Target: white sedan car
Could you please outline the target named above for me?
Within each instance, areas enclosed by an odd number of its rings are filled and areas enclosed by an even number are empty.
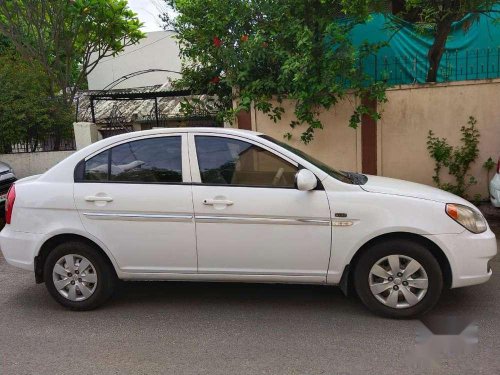
[[[500,157],[498,161],[498,162],[495,176],[493,178],[490,183],[490,198],[491,202],[494,207],[500,208]]]
[[[388,317],[407,318],[425,313],[436,304],[443,288],[457,288],[486,282],[492,273],[488,263],[497,253],[496,239],[480,212],[469,202],[449,193],[427,186],[386,178],[338,171],[301,152],[260,133],[229,129],[191,128],[154,130],[130,133],[103,140],[75,153],[42,175],[19,180],[9,192],[6,210],[6,226],[0,234],[0,248],[9,264],[35,272],[36,281],[45,283],[50,294],[61,304],[74,310],[88,310],[101,305],[111,296],[116,280],[172,280],[318,284],[339,285],[344,291],[355,290],[364,304],[374,312]]]

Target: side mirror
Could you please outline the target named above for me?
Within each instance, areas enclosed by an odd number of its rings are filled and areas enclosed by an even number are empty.
[[[300,169],[295,176],[295,178],[296,188],[301,191],[309,191],[314,190],[317,186],[317,179],[315,175],[310,171],[306,169]]]

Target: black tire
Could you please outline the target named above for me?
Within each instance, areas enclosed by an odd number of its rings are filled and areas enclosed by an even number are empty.
[[[45,260],[44,269],[44,279],[47,289],[53,298],[63,306],[72,310],[85,311],[94,309],[102,305],[112,296],[116,281],[116,275],[113,268],[100,252],[90,245],[77,241],[73,241],[60,244],[51,251]],[[85,300],[79,301],[73,301],[61,295],[54,284],[53,275],[53,271],[56,264],[63,256],[73,254],[85,257],[86,259],[90,261],[97,275],[97,282],[93,294]]]
[[[367,249],[364,252],[355,264],[353,276],[355,289],[360,299],[366,307],[376,314],[389,318],[402,319],[415,318],[424,314],[433,308],[439,300],[443,286],[443,278],[441,269],[439,264],[429,249],[419,243],[401,239],[395,239],[378,243]],[[369,283],[370,271],[375,264],[381,259],[390,255],[400,255],[412,258],[421,264],[427,275],[428,281],[428,286],[427,291],[423,297],[419,302],[412,306],[404,308],[396,308],[388,306],[377,299],[371,291]]]

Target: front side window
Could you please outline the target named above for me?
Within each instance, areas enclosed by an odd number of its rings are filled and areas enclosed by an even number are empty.
[[[367,182],[367,178],[364,175],[351,172],[346,172],[337,170],[318,160],[309,155],[304,152],[289,145],[283,142],[277,140],[269,136],[265,135],[258,136],[267,140],[288,150],[301,157],[334,178],[345,183],[352,184],[356,184],[363,185]]]
[[[84,180],[91,181],[130,182],[149,183],[171,183],[182,182],[182,149],[180,136],[172,136],[146,139],[125,143],[103,152],[86,161],[84,171]]]
[[[294,188],[295,184],[295,178],[298,168],[274,154],[256,145],[236,139],[210,136],[196,136],[195,141],[200,172],[202,183],[209,184],[225,185]]]

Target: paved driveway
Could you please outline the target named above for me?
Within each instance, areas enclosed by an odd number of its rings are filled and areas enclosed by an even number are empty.
[[[309,286],[167,283],[123,283],[111,303],[96,311],[80,313],[67,311],[51,300],[43,285],[35,285],[32,274],[8,266],[0,255],[0,374],[239,374],[429,374],[498,374],[500,370],[500,265],[498,260],[493,263],[494,275],[491,281],[484,285],[446,292],[432,315],[456,315],[473,319],[479,324],[479,343],[475,352],[442,360],[433,369],[413,367],[409,354],[415,346],[419,321],[390,321],[371,315],[353,298],[345,298],[337,288]]]

